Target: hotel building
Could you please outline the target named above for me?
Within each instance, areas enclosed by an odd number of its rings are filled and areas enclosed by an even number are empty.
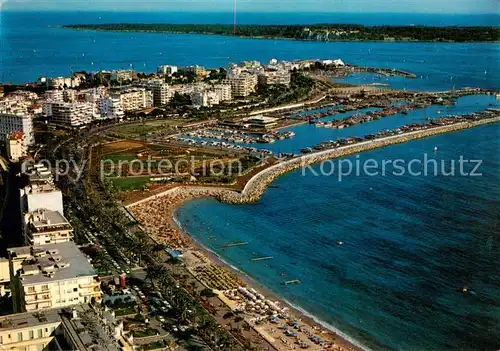
[[[9,249],[9,254],[11,273],[11,282],[14,310],[18,312],[23,311],[32,311],[59,307],[64,307],[101,300],[102,294],[96,272],[86,257],[73,242],[65,242],[57,244],[50,244],[36,247],[32,246],[18,247]]]
[[[68,221],[60,212],[43,209],[39,209],[32,212],[26,213],[25,216],[26,229],[25,233],[26,237],[26,245],[37,246],[61,243],[71,241],[73,237],[73,229]]]

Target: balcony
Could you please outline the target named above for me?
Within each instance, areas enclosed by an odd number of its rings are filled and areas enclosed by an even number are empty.
[[[100,282],[95,280],[94,279],[91,283],[87,283],[79,284],[79,288],[91,288],[98,287],[100,286]]]

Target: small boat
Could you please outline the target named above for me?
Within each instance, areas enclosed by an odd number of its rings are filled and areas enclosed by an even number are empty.
[[[345,243],[342,241],[337,241],[337,245],[342,245]]]
[[[436,145],[433,150],[436,151],[438,151],[438,147]]]

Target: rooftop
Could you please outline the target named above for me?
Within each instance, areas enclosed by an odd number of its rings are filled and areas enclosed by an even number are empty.
[[[278,121],[278,118],[268,117],[264,116],[260,115],[262,116],[257,116],[249,117],[244,119],[245,122],[251,122],[268,123],[273,123]]]
[[[13,314],[0,317],[0,332],[19,329],[27,327],[33,328],[34,326],[41,325],[56,323],[60,322],[59,309],[49,309],[42,312],[33,312]]]
[[[26,215],[28,217],[28,221],[36,233],[40,233],[53,230],[56,228],[60,230],[67,229],[71,230],[72,227],[68,221],[60,212],[43,209],[38,209],[37,211],[31,212]]]
[[[29,250],[30,256],[22,264],[23,273],[21,274],[22,284],[25,285],[39,284],[61,280],[73,279],[78,277],[87,276],[95,276],[96,272],[85,256],[73,242],[63,242],[65,243],[50,244],[35,248],[29,247],[22,247],[9,249],[11,257],[23,257]]]

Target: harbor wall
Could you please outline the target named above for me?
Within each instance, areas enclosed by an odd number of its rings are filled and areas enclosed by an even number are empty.
[[[496,117],[477,121],[464,122],[396,135],[374,140],[367,141],[332,149],[325,150],[305,155],[282,162],[265,169],[252,177],[246,184],[241,193],[231,189],[200,186],[179,186],[153,196],[144,199],[127,206],[129,208],[148,201],[154,199],[164,196],[178,197],[183,199],[192,198],[213,197],[222,202],[234,204],[239,204],[252,203],[258,201],[270,184],[279,177],[288,172],[317,163],[323,162],[328,160],[396,144],[403,143],[413,140],[441,134],[470,128],[481,125],[500,122],[500,117]]]

